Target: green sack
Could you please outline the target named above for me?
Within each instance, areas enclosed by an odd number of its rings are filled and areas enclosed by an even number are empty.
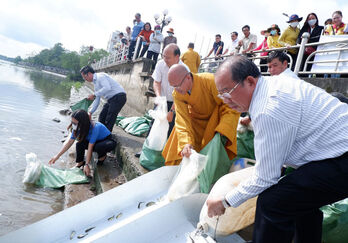
[[[222,142],[222,138],[220,134],[216,133],[214,137],[199,153],[207,156],[207,163],[204,169],[198,177],[198,181],[200,186],[200,191],[204,193],[209,193],[211,189],[215,182],[223,176],[228,173],[232,163],[229,158]]]
[[[238,133],[237,136],[237,156],[232,160],[233,162],[241,158],[247,158],[254,159],[255,161],[254,146],[254,132],[249,130],[246,131],[241,133]]]
[[[147,119],[143,117],[140,117],[130,123],[129,124],[126,128],[125,130],[126,132],[136,136],[140,136],[148,132],[149,128],[148,120]]]
[[[126,128],[130,123],[135,121],[138,117],[127,117],[129,118],[125,118],[121,120],[118,124],[118,126],[124,129],[126,129]]]
[[[117,126],[118,126],[121,120],[125,119],[125,117],[123,116],[117,116],[115,123]]]
[[[43,165],[42,167],[40,176],[38,180],[37,180],[35,184],[40,187],[59,188],[60,188],[68,184],[76,184],[87,183],[88,179],[85,175],[81,169],[74,167],[76,168],[67,169],[67,170],[55,168],[49,166]]]
[[[339,243],[348,242],[348,198],[340,201],[332,204],[321,207],[321,211],[322,211],[324,215],[322,231],[322,239],[324,243]]]
[[[93,103],[93,100],[89,100],[86,98],[84,98],[84,99],[71,106],[70,107],[72,111],[74,111],[80,109],[87,111],[88,111],[89,106]]]
[[[146,139],[143,145],[139,161],[142,166],[148,170],[154,170],[163,166],[164,166],[165,159],[164,159],[162,155],[162,151],[158,151],[150,149],[147,144],[147,139]]]

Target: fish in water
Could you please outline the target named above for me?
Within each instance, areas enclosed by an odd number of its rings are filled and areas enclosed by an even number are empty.
[[[146,205],[146,207],[149,207],[155,205],[157,203],[150,201],[152,202],[148,202]]]
[[[108,221],[112,221],[115,217],[115,215],[112,216],[107,219]]]
[[[96,227],[91,227],[87,229],[84,231],[87,233],[95,228]]]
[[[22,141],[22,139],[18,137],[12,137],[9,139],[13,140]]]
[[[138,205],[138,209],[140,209],[141,205],[142,204],[145,202],[139,202]]]
[[[52,120],[58,123],[60,122],[60,119],[56,118],[53,118]]]
[[[70,235],[70,239],[71,241],[74,237],[76,233],[75,231],[72,231]]]
[[[122,215],[122,213],[119,213],[116,217],[116,219],[120,218]]]
[[[87,234],[88,236],[88,233],[85,233],[78,235],[77,238],[80,239],[84,238]]]

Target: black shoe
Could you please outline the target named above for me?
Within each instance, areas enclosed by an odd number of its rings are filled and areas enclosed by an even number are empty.
[[[139,158],[141,154],[141,151],[137,153],[136,152],[135,157]]]

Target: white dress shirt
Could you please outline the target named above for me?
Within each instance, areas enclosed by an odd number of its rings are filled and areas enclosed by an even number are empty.
[[[277,183],[281,175],[281,169],[283,165],[297,168],[309,162],[338,157],[348,151],[348,105],[340,101],[323,90],[297,78],[293,79],[284,75],[269,77],[260,77],[254,91],[249,109],[250,116],[253,122],[255,135],[254,142],[256,160],[255,171],[252,177],[228,193],[226,197],[231,206],[236,207],[248,199],[256,196],[269,187]]]

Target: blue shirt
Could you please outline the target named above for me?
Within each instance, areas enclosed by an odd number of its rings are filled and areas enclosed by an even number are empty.
[[[111,98],[117,94],[121,93],[125,93],[125,91],[123,87],[107,74],[105,73],[94,73],[93,78],[94,89],[94,93],[96,97],[92,105],[92,107],[90,111],[89,111],[91,114],[95,112],[99,105],[100,101],[100,99],[102,96],[109,100]]]
[[[141,20],[138,24],[138,22],[136,22],[133,28],[133,30],[131,38],[132,41],[135,41],[137,37],[141,31],[144,25],[144,24]]]
[[[217,55],[222,54],[224,45],[224,42],[220,41],[218,42],[214,42],[213,46],[214,50],[214,54]],[[220,53],[216,53],[220,46],[222,47],[219,52]]]
[[[104,140],[106,137],[110,135],[110,131],[101,123],[100,122],[96,122],[93,127],[93,124],[90,125],[90,129],[89,130],[88,135],[86,138],[87,142],[88,140],[90,144],[94,144],[98,141]],[[74,133],[71,134],[71,139],[75,139],[77,138],[73,135]]]
[[[281,175],[281,167],[285,165],[296,168],[313,161],[318,161],[337,157],[348,151],[348,106],[323,90],[299,79],[279,75],[272,77],[260,77],[253,93],[249,109],[250,116],[253,122],[255,136],[254,142],[256,161],[255,170],[253,176],[228,193],[226,197],[231,206],[236,207],[248,199],[260,194],[264,190],[277,183]]]

